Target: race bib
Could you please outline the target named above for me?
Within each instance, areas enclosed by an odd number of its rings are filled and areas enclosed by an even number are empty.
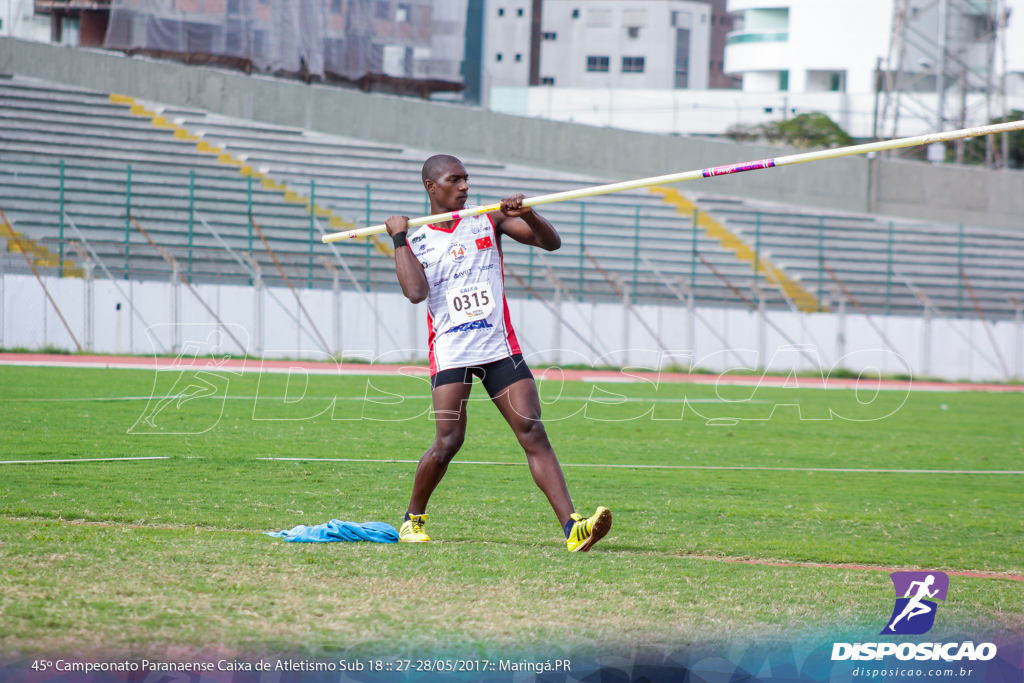
[[[453,325],[458,325],[484,319],[494,310],[496,306],[489,282],[477,283],[451,287],[446,292],[449,315]]]

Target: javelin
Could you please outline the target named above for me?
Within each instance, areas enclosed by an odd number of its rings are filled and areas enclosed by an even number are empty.
[[[1024,130],[1024,120],[1016,121],[906,138],[884,141],[740,163],[617,183],[603,185],[523,199],[522,206],[526,207],[584,198],[611,193],[743,172],[909,147],[993,134]],[[412,219],[407,223],[411,229],[430,223],[440,223],[500,210],[500,204],[493,204]],[[322,235],[322,241],[326,243],[378,234],[386,231],[386,226],[382,224],[359,229]]]

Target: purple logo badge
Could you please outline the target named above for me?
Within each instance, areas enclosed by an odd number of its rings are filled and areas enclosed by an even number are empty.
[[[920,572],[893,572],[890,576],[893,582],[896,596],[893,613],[881,634],[921,635],[928,632],[933,626],[938,605],[934,600],[946,600],[949,583],[949,576],[940,571]]]

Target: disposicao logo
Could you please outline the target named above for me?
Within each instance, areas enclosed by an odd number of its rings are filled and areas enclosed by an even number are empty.
[[[944,572],[932,571],[928,572],[894,572],[890,574],[896,596],[892,613],[880,635],[923,635],[933,627],[938,605],[934,600],[946,600],[950,579]],[[983,643],[976,645],[973,641],[940,643],[879,642],[853,643],[833,643],[832,661],[851,660],[881,660],[893,655],[899,660],[938,661],[989,661],[997,655],[997,646],[992,643]]]
[[[896,594],[894,609],[886,627],[882,630],[880,634],[920,635],[927,633],[933,626],[938,605],[934,600],[946,600],[950,579],[944,572],[893,572],[890,577],[893,582]]]

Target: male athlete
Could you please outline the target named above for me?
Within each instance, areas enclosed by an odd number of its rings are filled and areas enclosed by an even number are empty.
[[[612,522],[611,511],[601,506],[588,520],[576,514],[558,461],[542,424],[540,403],[535,381],[523,358],[511,322],[504,295],[501,237],[505,235],[523,244],[551,251],[560,248],[560,237],[550,223],[528,207],[522,207],[522,193],[501,200],[501,211],[425,226],[408,236],[408,216],[392,216],[385,223],[394,243],[397,276],[405,296],[415,304],[427,300],[433,412],[436,420],[436,438],[420,459],[407,512],[399,534],[401,542],[429,542],[425,529],[427,503],[464,441],[472,377],[477,376],[524,449],[534,481],[545,494],[566,534],[568,550],[585,552],[608,533]],[[431,215],[465,209],[469,189],[467,171],[459,159],[448,155],[436,155],[425,161],[421,176],[430,201]]]

